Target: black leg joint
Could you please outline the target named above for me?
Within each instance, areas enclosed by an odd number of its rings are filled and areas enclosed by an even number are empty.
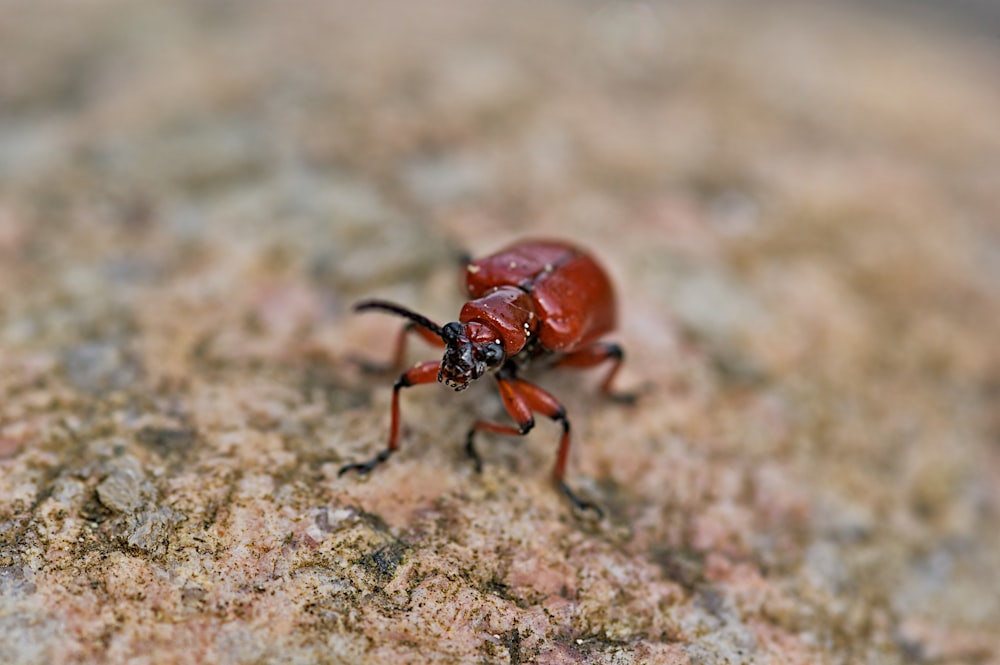
[[[610,358],[621,361],[624,357],[624,351],[620,345],[616,343],[610,343],[605,347],[607,353]]]
[[[567,417],[566,413],[565,408],[560,406],[559,410],[552,416],[551,416],[553,420],[559,422],[562,426],[564,434],[570,432],[570,423]]]

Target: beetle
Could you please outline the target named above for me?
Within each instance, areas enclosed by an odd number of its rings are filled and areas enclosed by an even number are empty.
[[[473,442],[480,431],[523,436],[535,426],[534,412],[560,423],[562,434],[553,472],[554,482],[576,508],[604,515],[598,506],[580,499],[564,481],[570,442],[570,423],[563,405],[550,393],[518,376],[518,371],[530,363],[548,358],[550,366],[588,368],[607,362],[612,364],[600,387],[604,394],[629,402],[631,396],[614,394],[610,387],[623,361],[624,353],[620,345],[603,341],[599,338],[614,329],[616,322],[616,301],[609,277],[591,255],[572,244],[555,240],[525,240],[511,245],[487,257],[465,263],[465,288],[470,299],[463,305],[457,321],[440,326],[429,319],[395,303],[374,299],[356,303],[355,311],[381,310],[409,319],[397,338],[393,366],[402,367],[409,333],[415,333],[433,345],[445,348],[442,359],[418,363],[403,372],[393,386],[388,446],[368,461],[343,465],[338,475],[352,471],[366,475],[398,450],[400,421],[399,396],[403,388],[439,381],[459,392],[489,373],[494,373],[502,403],[516,425],[479,420],[468,430],[464,447],[479,473],[483,464]]]

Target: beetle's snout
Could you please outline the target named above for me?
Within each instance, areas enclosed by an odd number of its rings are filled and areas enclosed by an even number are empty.
[[[485,368],[482,362],[475,360],[473,352],[473,344],[467,340],[450,343],[445,351],[438,377],[439,381],[458,391],[465,389],[471,381],[479,378],[484,372]]]
[[[503,347],[496,332],[481,322],[460,323],[455,322],[445,325],[442,329],[442,338],[446,345],[438,377],[439,381],[458,391],[467,387],[469,383],[480,378],[490,370],[498,368],[505,359]]]

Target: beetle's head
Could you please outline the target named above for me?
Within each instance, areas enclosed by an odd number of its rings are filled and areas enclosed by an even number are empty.
[[[452,321],[441,328],[441,336],[445,343],[446,347],[438,376],[439,381],[458,391],[465,389],[471,381],[478,379],[490,370],[498,368],[505,360],[505,354],[501,340],[492,328],[479,322],[460,323]]]
[[[382,310],[403,317],[441,337],[446,347],[438,377],[439,381],[458,391],[463,390],[470,382],[479,378],[487,372],[500,367],[506,359],[504,348],[500,336],[492,326],[476,320],[465,323],[453,322],[442,327],[425,317],[397,304],[381,300],[366,300],[355,305],[355,311]]]

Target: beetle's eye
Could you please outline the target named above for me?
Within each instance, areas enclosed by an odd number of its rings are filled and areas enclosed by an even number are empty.
[[[504,356],[503,348],[500,344],[494,343],[490,343],[483,348],[483,359],[487,365],[492,366],[499,364],[503,360]]]
[[[463,331],[462,323],[457,322],[451,322],[442,327],[442,338],[447,343],[451,343],[457,340],[461,335]]]

